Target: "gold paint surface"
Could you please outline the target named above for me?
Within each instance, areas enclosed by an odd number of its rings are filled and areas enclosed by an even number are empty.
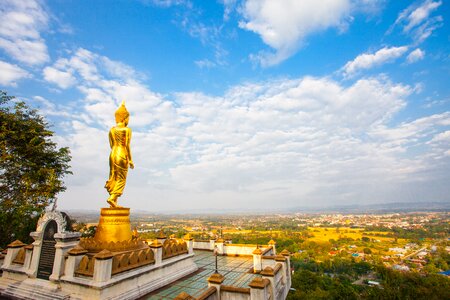
[[[164,242],[162,252],[162,259],[165,259],[184,254],[188,253],[187,244],[184,240],[168,239]]]
[[[153,251],[147,247],[147,248],[130,251],[123,253],[118,253],[114,255],[112,265],[112,275],[113,275],[129,270],[140,267],[146,265],[155,263],[154,255]]]
[[[110,171],[109,174],[109,178],[106,182],[105,187],[110,195],[107,202],[112,207],[120,207],[117,203],[118,198],[122,195],[126,183],[128,168],[134,169],[134,164],[132,160],[130,147],[131,135],[131,129],[127,127],[129,120],[129,112],[127,111],[124,101],[115,113],[116,125],[109,130],[109,139],[111,150],[109,160]]]
[[[96,233],[94,239],[98,242],[103,243],[129,241],[132,239],[131,227],[129,217],[129,208],[116,207],[114,208],[101,208],[101,212],[99,222]]]

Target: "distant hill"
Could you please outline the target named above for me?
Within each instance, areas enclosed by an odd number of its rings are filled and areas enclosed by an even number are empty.
[[[450,203],[444,202],[430,202],[426,203],[420,202],[398,202],[394,203],[362,204],[341,205],[337,205],[325,207],[310,207],[302,206],[280,209],[234,209],[222,210],[216,209],[200,209],[163,211],[153,212],[141,210],[133,210],[132,218],[137,218],[144,216],[160,216],[164,215],[167,217],[171,215],[199,216],[206,215],[255,215],[278,214],[301,213],[310,213],[314,214],[325,213],[340,213],[345,214],[368,213],[400,213],[417,212],[450,211]],[[67,210],[68,213],[77,220],[85,222],[89,220],[97,219],[99,215],[99,211],[91,210]]]
[[[450,203],[444,202],[396,202],[394,203],[389,203],[367,204],[338,205],[327,207],[297,207],[292,209],[291,212],[316,213],[382,213],[413,212],[420,211],[424,212],[439,211],[450,211]]]

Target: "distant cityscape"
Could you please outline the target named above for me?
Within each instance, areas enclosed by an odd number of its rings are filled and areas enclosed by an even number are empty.
[[[449,265],[441,258],[442,253],[450,254],[449,235],[449,227],[450,211],[435,212],[375,213],[343,214],[318,213],[262,214],[245,215],[227,214],[159,215],[142,213],[136,214],[132,220],[132,227],[136,229],[141,238],[151,241],[162,231],[167,235],[182,237],[188,234],[200,240],[224,238],[227,243],[248,243],[265,244],[272,239],[278,242],[278,247],[285,247],[292,253],[294,258],[305,260],[313,259],[321,261],[338,256],[347,256],[354,259],[372,263],[381,263],[390,268],[403,271],[413,270],[425,273],[433,272],[435,273],[447,271]],[[85,230],[96,226],[96,214],[83,214],[79,212],[73,215]]]

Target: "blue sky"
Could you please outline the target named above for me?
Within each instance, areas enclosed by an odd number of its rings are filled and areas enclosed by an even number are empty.
[[[125,192],[119,202],[124,206],[151,211],[226,210],[269,210],[301,206],[322,206],[370,203],[449,201],[450,149],[449,47],[448,4],[438,0],[407,1],[357,0],[240,0],[197,1],[175,0],[109,1],[29,1],[9,0],[0,2],[0,88],[38,108],[53,126],[59,145],[71,147],[73,175],[66,178],[67,191],[59,196],[59,207],[63,209],[98,208],[105,205],[107,194],[103,187],[108,175],[108,130],[114,123],[114,111],[123,98],[131,114],[130,126],[133,131],[132,149],[136,168],[130,171]]]

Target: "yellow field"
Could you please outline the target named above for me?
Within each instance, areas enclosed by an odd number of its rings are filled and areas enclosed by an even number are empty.
[[[318,241],[328,241],[331,239],[337,240],[340,238],[351,238],[355,240],[360,239],[364,236],[382,242],[393,242],[395,238],[384,236],[378,236],[374,234],[378,234],[387,235],[387,232],[366,232],[363,236],[364,229],[351,228],[345,227],[339,228],[338,232],[336,228],[331,227],[327,228],[315,227],[309,227],[308,232],[314,236],[307,240]],[[403,239],[398,239],[397,242],[399,244],[404,244],[408,242]]]
[[[355,251],[362,252],[364,248],[368,246],[374,253],[383,254],[383,255],[387,254],[387,247],[403,247],[408,241],[404,239],[398,239],[395,243],[395,238],[387,236],[388,232],[377,232],[373,231],[369,232],[365,232],[363,228],[359,228],[341,227],[337,229],[336,227],[307,227],[308,233],[311,237],[307,238],[308,241],[313,241],[321,243],[327,242],[331,239],[336,241],[342,238],[350,238],[356,241],[365,237],[369,238],[374,242],[366,246],[361,246],[361,245],[354,249]],[[271,236],[276,240],[277,236],[286,237],[286,231],[260,231],[246,230],[224,229],[223,233],[233,236],[234,235],[240,235],[253,236],[253,234],[261,236]],[[290,232],[293,234],[302,234],[305,232]],[[191,231],[190,234],[203,233],[199,231],[199,232]],[[217,233],[217,229],[211,232]],[[352,245],[351,240],[349,245]]]
[[[252,230],[238,230],[224,229],[223,232],[225,234],[248,234],[252,233]],[[270,235],[279,234],[283,232],[274,230],[270,231],[268,230],[266,231],[255,231],[255,233],[265,235]]]
[[[343,227],[338,230],[335,228],[309,227],[308,232],[314,236],[307,240],[318,241],[328,241],[331,239],[337,240],[340,238],[344,238],[361,239],[362,235],[363,229],[357,229],[353,228]]]

